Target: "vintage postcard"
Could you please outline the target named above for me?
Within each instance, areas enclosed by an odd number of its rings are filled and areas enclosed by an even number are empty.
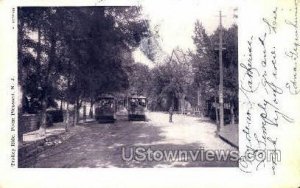
[[[300,187],[300,90],[299,68],[300,60],[299,17],[300,0],[210,0],[122,0],[0,0],[1,26],[0,30],[1,86],[1,136],[0,187],[194,187]]]

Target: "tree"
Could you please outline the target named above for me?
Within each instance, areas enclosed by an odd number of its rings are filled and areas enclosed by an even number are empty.
[[[131,67],[131,71],[128,73],[130,74],[129,81],[129,93],[132,94],[147,96],[148,96],[148,92],[150,88],[149,81],[151,78],[149,67],[140,63],[134,63]]]
[[[166,60],[164,64],[159,65],[151,70],[151,79],[150,86],[151,90],[149,91],[150,101],[151,108],[168,111],[170,107],[176,110],[179,108],[178,104],[180,100],[184,99],[187,94],[187,90],[188,86],[192,83],[192,73],[190,63],[189,61],[185,59],[185,54],[181,49],[177,48],[172,53],[170,57]]]
[[[215,44],[218,44],[219,36],[219,28],[210,36],[206,34],[205,30],[201,24],[197,21],[195,24],[194,36],[193,37],[194,43],[196,47],[196,52],[191,54],[195,73],[195,77],[194,82],[200,89],[202,100],[205,101],[211,100],[212,96],[214,99],[212,100],[217,101],[218,96],[219,74],[218,53],[214,48]],[[237,35],[237,27],[238,26],[234,25],[228,29],[223,28],[223,36],[224,43],[226,48],[223,53],[224,71],[224,95],[225,101],[230,102],[232,107],[234,107],[237,111],[238,103],[237,105],[238,89],[238,80],[237,76],[238,66],[238,58],[237,54],[238,50]],[[234,118],[234,113],[232,108],[231,110],[232,116],[232,121]],[[218,113],[216,107],[216,116],[218,119]]]
[[[57,20],[57,16],[56,18],[55,15],[54,9],[44,8],[36,9],[30,8],[26,9],[20,8],[19,11],[21,17],[19,23],[20,28],[19,33],[20,40],[19,49],[19,65],[21,68],[20,72],[27,72],[27,74],[22,74],[21,79],[23,79],[25,75],[25,80],[28,81],[21,85],[26,95],[31,95],[31,98],[38,99],[41,112],[41,125],[40,129],[43,130],[46,125],[46,109],[49,105],[50,97],[49,92],[50,94],[52,90],[51,85],[51,80],[53,67],[55,63],[56,33],[59,28],[56,24],[58,22],[52,23],[46,21],[49,20]],[[26,65],[26,61],[24,61],[24,57],[31,57],[28,63],[28,69],[24,68]],[[35,40],[30,37],[30,34],[36,35],[37,39]],[[35,88],[30,87],[30,83],[34,84]],[[34,50],[31,54],[30,49]]]
[[[78,20],[85,18],[85,20],[74,26],[78,27],[79,33],[74,35],[70,36],[69,45],[72,46],[72,53],[79,62],[76,70],[77,70],[74,90],[76,95],[76,116],[82,100],[89,98],[91,102],[95,101],[98,96],[104,93],[117,92],[125,89],[129,87],[127,72],[133,60],[131,54],[133,49],[138,46],[141,39],[147,35],[148,24],[145,20],[140,20],[139,15],[140,8],[135,7],[99,7],[95,8],[82,9],[82,12],[89,13],[84,16],[80,15]],[[88,26],[83,26],[86,22],[89,22]],[[85,76],[89,74],[89,78]]]
[[[79,111],[83,100],[89,99],[93,101],[102,93],[114,92],[129,88],[128,74],[127,73],[131,63],[133,62],[131,53],[134,48],[138,46],[141,40],[148,35],[148,22],[140,18],[140,7],[101,7],[71,8],[63,7],[37,8],[23,7],[19,9],[20,14],[19,29],[19,69],[22,74],[21,78],[28,78],[19,80],[27,96],[29,91],[32,93],[40,93],[38,98],[41,108],[41,130],[44,130],[46,126],[46,110],[49,105],[49,98],[57,98],[67,100],[67,106],[72,102],[75,107],[74,123],[77,123]],[[38,35],[37,40],[31,36]],[[30,88],[34,84],[36,88]],[[67,107],[67,114],[70,112]]]
[[[214,50],[213,45],[210,38],[207,34],[204,28],[198,20],[195,24],[194,36],[193,37],[194,43],[196,47],[196,52],[195,54],[191,54],[192,56],[192,62],[194,67],[195,75],[194,81],[199,88],[200,88],[202,96],[203,96],[206,100],[208,96],[215,96],[217,95],[218,87],[218,65],[216,62],[216,56]]]

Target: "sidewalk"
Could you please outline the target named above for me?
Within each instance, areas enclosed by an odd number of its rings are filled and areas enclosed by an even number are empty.
[[[19,142],[18,149],[18,167],[26,167],[31,165],[31,163],[34,163],[38,155],[39,154],[45,150],[52,147],[56,146],[62,143],[66,140],[73,136],[84,129],[84,127],[80,126],[70,127],[70,128],[69,132],[65,132],[65,124],[63,123],[58,123],[53,126],[48,128],[46,128],[46,133],[43,137],[39,134],[39,130],[34,131],[23,134],[23,142]]]
[[[238,128],[238,124],[234,124],[232,125],[228,124],[221,128],[219,135],[219,137],[233,146],[237,148],[238,148],[239,144],[238,133],[239,135]]]

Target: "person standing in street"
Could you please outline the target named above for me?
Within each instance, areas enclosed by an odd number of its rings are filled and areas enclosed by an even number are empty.
[[[172,119],[173,113],[173,105],[171,105],[169,109],[169,122],[172,123],[173,123]]]

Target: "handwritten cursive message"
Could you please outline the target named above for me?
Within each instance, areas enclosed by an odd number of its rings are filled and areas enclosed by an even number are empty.
[[[243,54],[243,59],[240,63],[240,96],[244,99],[241,105],[244,109],[242,117],[245,118],[241,120],[242,126],[242,139],[246,142],[245,149],[240,156],[239,166],[242,171],[249,173],[263,169],[270,169],[272,174],[276,174],[276,169],[278,164],[281,160],[281,152],[277,144],[280,139],[276,134],[276,130],[280,126],[293,123],[295,119],[283,110],[284,103],[283,96],[290,95],[296,95],[300,92],[298,86],[297,77],[298,55],[298,49],[300,45],[298,31],[298,0],[293,0],[293,7],[287,10],[283,9],[282,7],[276,6],[268,14],[268,16],[261,18],[260,25],[263,29],[253,35],[250,35],[245,43],[247,51]],[[282,44],[276,42],[278,38],[283,36],[278,34],[279,30],[285,28],[293,34],[293,39],[288,48],[282,50]],[[290,69],[289,74],[279,75],[279,67],[284,66],[278,57],[286,57]],[[286,11],[292,12],[293,18],[284,18]],[[284,23],[277,20],[284,19]]]

